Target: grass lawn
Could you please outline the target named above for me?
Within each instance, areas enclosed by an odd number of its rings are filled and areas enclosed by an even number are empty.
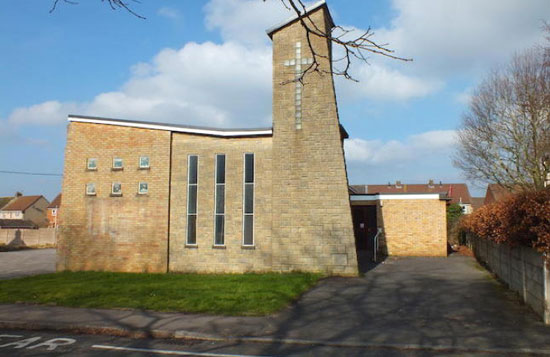
[[[171,311],[233,315],[266,315],[277,311],[289,304],[314,285],[321,278],[320,274],[297,273],[281,274],[276,273],[232,275],[166,274],[152,274],[93,272],[62,272],[0,281],[0,303],[10,303],[21,302],[43,304],[52,304],[73,307],[114,308],[130,308],[163,311]]]

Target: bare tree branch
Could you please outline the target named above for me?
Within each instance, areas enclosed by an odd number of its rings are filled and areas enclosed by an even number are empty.
[[[125,10],[134,16],[141,19],[145,19],[145,17],[135,12],[129,5],[128,1],[122,0],[101,0],[101,2],[106,3],[110,6],[112,10],[123,9]],[[73,5],[77,5],[79,2],[75,0],[53,0],[52,7],[49,12],[51,13],[55,11],[57,7],[57,5],[61,2]],[[129,0],[135,3],[141,3],[137,0]]]
[[[386,57],[402,61],[412,61],[412,59],[402,57],[395,55],[393,50],[387,47],[389,44],[382,44],[375,42],[373,38],[374,33],[370,27],[364,32],[357,36],[351,36],[354,30],[344,28],[336,25],[330,34],[324,33],[306,14],[306,7],[303,0],[279,0],[288,9],[292,9],[298,17],[301,24],[306,32],[306,37],[308,46],[313,58],[313,62],[298,77],[286,82],[303,82],[304,77],[309,73],[314,72],[337,75],[353,81],[357,81],[351,74],[352,60],[355,59],[368,64],[368,54],[380,55]],[[339,70],[331,66],[330,70],[323,69],[318,62],[320,58],[328,59],[328,57],[317,52],[312,45],[312,37],[324,38],[339,47],[343,49],[344,53],[343,57],[333,60],[335,64],[344,63]],[[336,35],[335,32],[341,32]]]
[[[515,56],[506,68],[491,73],[478,87],[472,97],[468,110],[464,115],[458,135],[459,146],[454,158],[454,165],[461,169],[469,179],[480,182],[494,182],[510,189],[542,189],[550,171],[550,63],[548,59],[550,48],[550,38],[548,46],[535,47]],[[550,29],[547,24],[546,31],[550,36]]]

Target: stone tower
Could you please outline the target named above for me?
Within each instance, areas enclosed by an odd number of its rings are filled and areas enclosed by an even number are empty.
[[[273,242],[273,269],[284,271],[324,271],[331,274],[357,275],[357,261],[346,170],[343,148],[343,139],[346,134],[339,122],[333,79],[331,72],[331,42],[323,37],[310,34],[309,41],[301,20],[297,16],[267,31],[273,42]],[[326,3],[321,1],[306,9],[302,18],[307,23],[311,22],[323,33],[330,34],[334,25]],[[303,79],[303,84],[293,81],[301,72],[311,65],[313,56],[309,43],[316,53],[321,72],[310,72]]]

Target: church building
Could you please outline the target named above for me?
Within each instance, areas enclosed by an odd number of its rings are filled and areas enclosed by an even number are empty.
[[[280,272],[298,271],[345,275],[357,275],[357,259],[343,146],[347,134],[339,122],[333,79],[331,72],[331,41],[311,34],[310,39],[322,72],[309,72],[302,82],[294,81],[313,61],[305,30],[296,16],[267,31],[273,43],[273,127],[252,129],[221,129],[183,125],[163,124],[161,116],[150,122],[69,115],[58,237],[57,270],[94,270],[140,272],[192,272],[207,273]],[[321,1],[306,9],[305,15],[320,30],[329,34],[334,25],[326,3]]]

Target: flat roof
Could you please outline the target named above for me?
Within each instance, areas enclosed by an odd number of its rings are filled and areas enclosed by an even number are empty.
[[[296,13],[292,16],[286,20],[278,24],[267,29],[266,32],[269,37],[272,38],[273,33],[293,22],[304,16],[309,13],[323,6],[327,6],[328,18],[332,27],[334,27],[334,23],[331,16],[329,10],[328,12],[328,7],[325,0],[321,0],[305,8],[299,17]]]
[[[205,127],[182,125],[167,123],[152,122],[98,117],[68,114],[68,122],[75,122],[99,124],[131,127],[147,129],[160,130],[210,136],[223,137],[243,137],[266,136],[272,136],[273,132],[272,128],[248,128],[228,129]]]
[[[423,194],[413,193],[398,193],[394,194],[350,194],[350,201],[365,201],[388,200],[413,200],[428,199],[447,200],[446,196],[436,193],[427,193]]]

